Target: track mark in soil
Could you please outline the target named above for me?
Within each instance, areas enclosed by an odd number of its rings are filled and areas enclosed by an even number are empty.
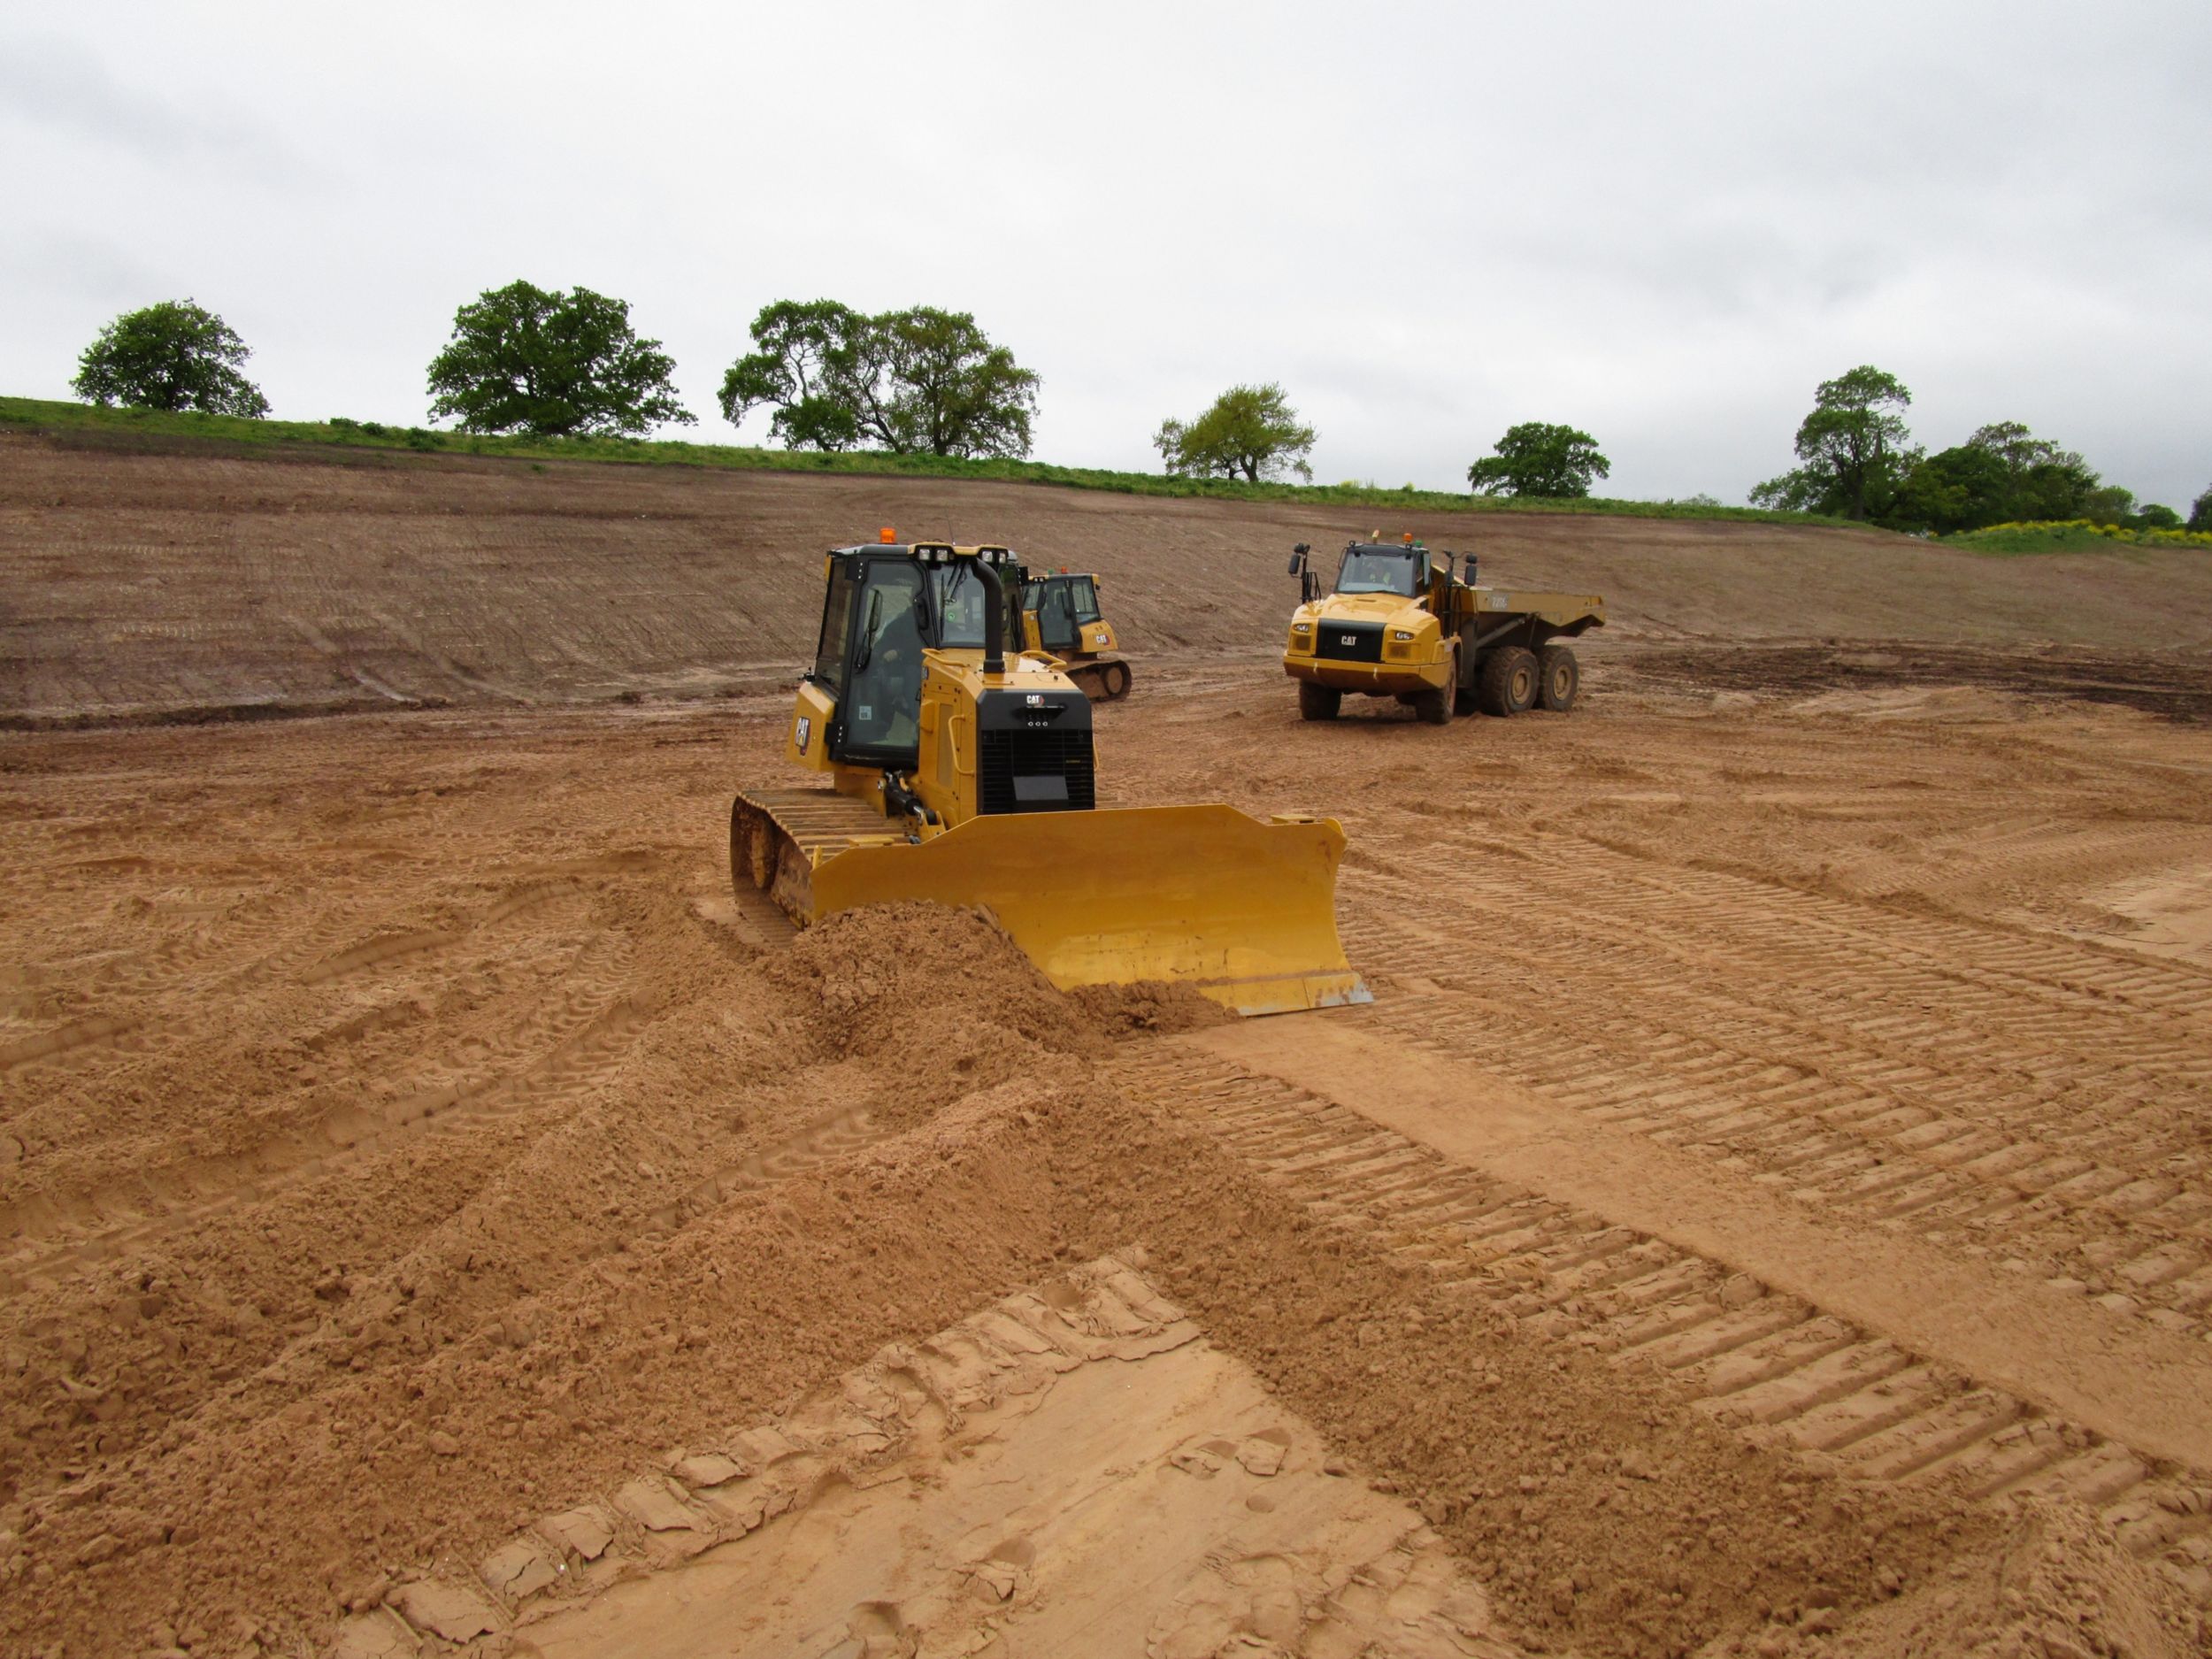
[[[380,1107],[345,1107],[237,1153],[177,1159],[93,1193],[36,1197],[14,1206],[4,1217],[14,1248],[0,1258],[0,1273],[14,1284],[57,1284],[127,1248],[141,1248],[242,1203],[258,1203],[308,1183],[337,1177],[373,1158],[393,1136],[411,1132],[450,1133],[470,1119],[564,1109],[611,1076],[657,1003],[649,995],[609,988],[605,982],[627,961],[627,949],[610,945],[601,951],[600,983],[590,978],[530,1022],[519,1037],[533,1045],[527,1056],[511,1068],[403,1096]]]
[[[1548,854],[1509,875],[1520,890],[1494,895],[1517,926],[1489,944],[1483,974],[1452,965],[1453,918],[1411,921],[1414,885],[1379,875],[1361,879],[1385,901],[1348,921],[1347,939],[1363,959],[1433,964],[1420,988],[1429,1001],[1380,1014],[1394,1028],[1599,1117],[1771,1177],[1812,1202],[1856,1205],[1932,1238],[2016,1256],[2053,1279],[2182,1333],[2204,1334],[2211,1255],[2199,1249],[2212,1212],[2212,1164],[2187,1132],[2191,1104],[2212,1112],[2212,1066],[2203,1033],[2212,1011],[2212,978],[2059,941],[1880,912],[1869,907],[1690,871],[1686,897],[1661,882],[1647,902],[1601,849]],[[1494,984],[1501,965],[1553,992],[1534,1003]],[[1618,897],[1601,919],[1586,915],[1586,893],[1601,888]],[[1470,873],[1470,911],[1492,897],[1480,873]],[[1900,952],[1893,937],[1932,930],[1926,945]]]
[[[1377,1651],[1510,1655],[1481,1588],[1411,1509],[1337,1472],[1317,1432],[1283,1409],[1129,1266],[1110,1256],[1015,1294],[944,1331],[887,1348],[778,1418],[724,1432],[541,1517],[489,1552],[476,1567],[413,1583],[341,1628],[336,1652],[351,1659],[526,1626],[548,1659],[621,1652],[651,1659],[709,1650],[910,1652],[918,1631],[954,1651],[1001,1641],[1025,1652],[1079,1649],[1107,1622],[1148,1632],[1148,1650],[1210,1653],[1237,1630],[1266,1632],[1275,1651],[1320,1654]],[[849,1563],[876,1563],[856,1603]]]
[[[12,1070],[19,1066],[92,1045],[112,1042],[139,1029],[138,1021],[118,1017],[94,1016],[0,1047],[0,1071]]]
[[[1569,1342],[1671,1372],[1705,1410],[1758,1440],[1778,1440],[1870,1478],[1901,1480],[1955,1477],[1978,1496],[2031,1490],[2062,1493],[2101,1509],[2135,1554],[2160,1558],[2211,1605],[2212,1476],[2054,1413],[1709,1256],[1542,1191],[1540,1179],[1510,1179],[1442,1154],[1331,1098],[1208,1049],[1209,1036],[1131,1046],[1124,1069],[1131,1094],[1207,1128],[1223,1145],[1319,1216],[1425,1267],[1442,1283],[1509,1313],[1534,1340]],[[1529,1163],[1540,1171],[1553,1155],[1548,1148]]]

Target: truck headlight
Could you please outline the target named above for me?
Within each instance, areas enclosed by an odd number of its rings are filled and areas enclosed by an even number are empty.
[[[1298,634],[1306,634],[1310,633],[1312,625],[1307,622],[1297,622],[1293,625],[1293,632]]]
[[[1414,637],[1413,632],[1407,630],[1394,629],[1392,636],[1394,640],[1401,642],[1410,641]]]

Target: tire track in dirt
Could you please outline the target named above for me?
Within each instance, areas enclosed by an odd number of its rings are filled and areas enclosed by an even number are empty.
[[[358,1169],[395,1136],[425,1130],[449,1133],[467,1121],[566,1106],[610,1076],[657,1004],[652,994],[634,989],[635,949],[626,933],[594,932],[585,934],[555,990],[474,1054],[449,1081],[397,1091],[385,1103],[343,1106],[248,1147],[215,1155],[179,1156],[89,1192],[37,1194],[0,1213],[0,1232],[14,1244],[0,1259],[0,1287],[48,1286],[124,1251],[144,1248],[223,1212]],[[309,988],[494,933],[500,926],[564,897],[586,897],[572,880],[529,883],[488,910],[473,926],[456,932],[413,932],[376,936],[295,972],[296,981]],[[370,1034],[384,1010],[319,1033],[321,1047]]]
[[[1533,1340],[1570,1342],[1668,1372],[1707,1411],[1760,1442],[1778,1440],[1871,1479],[1953,1482],[1970,1500],[2031,1493],[2063,1495],[2099,1509],[2131,1552],[2160,1563],[2201,1604],[2212,1604],[2212,1475],[2147,1453],[2066,1417],[1686,1248],[1447,1157],[1333,1100],[1194,1048],[1168,1042],[1129,1054],[1121,1069],[1131,1095],[1207,1128],[1225,1148],[1320,1217],[1513,1316]]]
[[[2125,1297],[2157,1323],[2197,1331],[2212,1296],[2212,1198],[2191,1123],[2212,1099],[2196,1075],[2212,1067],[2185,1038],[2158,1042],[2157,1067],[2111,1064],[2093,1052],[2127,1048],[2129,1031],[2193,1018],[2212,1000],[2212,978],[2110,960],[2106,953],[1955,928],[1947,948],[1972,976],[1971,1025],[1950,1015],[1960,993],[1864,947],[1872,926],[1888,926],[1889,913],[1819,901],[1851,924],[1791,943],[1801,894],[1731,880],[1700,895],[1702,932],[1624,901],[1590,915],[1586,895],[1619,889],[1601,858],[1576,864],[1563,903],[1532,857],[1470,880],[1469,912],[1487,900],[1516,926],[1486,937],[1480,966],[1454,967],[1464,933],[1422,884],[1363,871],[1363,903],[1345,929],[1356,954],[1426,967],[1430,1002],[1382,1018],[1584,1110],[1783,1179],[1809,1201],[1866,1206],[1931,1234],[1963,1229],[1978,1248],[2044,1254],[2055,1277],[2106,1297]],[[2075,1044],[2030,1050],[2001,1032],[2016,962],[2039,969],[2029,989],[2045,996],[2102,971],[2107,987],[2154,990],[2170,1010],[2098,1008],[2094,1027]],[[1764,971],[1732,956],[1730,934],[1740,926],[1767,939]],[[1517,970],[1540,996],[1497,987],[1498,967]],[[1756,914],[1762,906],[1786,913],[1782,926]]]

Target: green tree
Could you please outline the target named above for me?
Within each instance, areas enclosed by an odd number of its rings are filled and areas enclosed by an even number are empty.
[[[771,434],[790,448],[839,451],[856,447],[861,442],[857,380],[858,342],[869,319],[834,301],[778,302],[762,309],[749,330],[757,349],[733,364],[726,374],[718,402],[727,419],[737,425],[753,407],[772,406]]]
[[[1793,447],[1803,465],[1754,488],[1752,503],[1770,508],[1842,514],[1862,520],[1884,515],[1893,503],[1904,474],[1916,458],[1901,411],[1910,404],[1911,394],[1898,379],[1870,365],[1863,365],[1817,388],[1816,405],[1800,426]]]
[[[1978,427],[1962,444],[1910,462],[1883,521],[1948,534],[2001,523],[2093,518],[2115,523],[2132,515],[2132,496],[2124,489],[2105,483],[2080,455],[2034,436],[2024,423],[2008,420]]]
[[[1313,428],[1302,423],[1279,383],[1233,387],[1222,394],[1208,410],[1188,423],[1171,419],[1164,420],[1152,440],[1171,475],[1195,478],[1241,478],[1250,483],[1292,474],[1310,481],[1310,455],[1317,437]]]
[[[265,397],[238,369],[251,354],[241,338],[217,315],[188,300],[165,302],[120,315],[105,326],[81,355],[73,387],[84,399],[104,407],[113,403],[171,411],[193,411],[259,418],[269,412]]]
[[[2209,488],[2194,501],[2185,526],[2192,531],[2212,531],[2212,488]]]
[[[757,315],[750,329],[756,349],[727,370],[719,399],[726,419],[737,425],[755,408],[772,407],[771,434],[789,447],[833,450],[871,446],[897,453],[986,457],[1028,455],[1041,379],[987,338],[971,314],[919,306],[870,317],[831,300],[772,303]]]
[[[1494,455],[1479,459],[1468,469],[1471,487],[1476,493],[1563,499],[1587,497],[1594,480],[1609,476],[1609,462],[1598,450],[1596,441],[1587,434],[1564,425],[1529,422],[1512,426],[1494,446]]]
[[[630,326],[627,303],[579,286],[565,295],[518,280],[459,307],[451,339],[428,366],[432,419],[456,417],[465,431],[485,433],[519,431],[544,436],[641,434],[663,423],[693,424],[695,419],[680,404],[670,379],[673,365],[657,340],[641,340]]]

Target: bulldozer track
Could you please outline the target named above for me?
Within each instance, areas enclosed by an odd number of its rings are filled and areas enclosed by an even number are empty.
[[[448,1134],[466,1122],[565,1108],[612,1072],[652,1010],[652,1002],[628,989],[635,951],[626,935],[596,932],[583,937],[551,995],[537,998],[524,1016],[438,1081],[396,1086],[383,1102],[346,1106],[236,1149],[168,1160],[90,1188],[33,1196],[0,1213],[0,1281],[10,1288],[55,1284],[127,1249],[144,1248],[224,1212],[348,1174],[384,1153],[387,1143],[420,1131]],[[479,926],[490,927],[575,889],[549,886],[511,895],[487,911]],[[409,950],[356,947],[331,959],[356,972],[419,950],[419,933],[387,936],[411,944]],[[379,1028],[379,1010],[327,1034],[335,1042],[357,1041]],[[341,976],[309,972],[303,983],[316,987]],[[472,935],[437,936],[442,943]]]
[[[1667,1373],[1701,1409],[1757,1440],[1778,1440],[1871,1479],[1950,1481],[1976,1500],[2026,1493],[2060,1494],[2099,1509],[2133,1553],[2162,1563],[2201,1603],[2212,1604],[2212,1476],[2135,1450],[1708,1258],[1447,1158],[1333,1101],[1203,1053],[1163,1046],[1130,1051],[1123,1069],[1132,1094],[1207,1130],[1226,1148],[1317,1217],[1513,1317],[1533,1339],[1569,1342]]]
[[[2093,945],[1898,912],[1695,870],[1646,898],[1603,848],[1530,854],[1491,881],[1476,872],[1450,895],[1452,909],[1509,908],[1516,926],[1486,944],[1479,973],[1452,965],[1462,924],[1412,881],[1363,871],[1344,932],[1356,960],[1413,967],[1377,1018],[1407,1040],[1473,1063],[1578,1110],[1769,1179],[1809,1204],[1843,1205],[1881,1224],[2004,1258],[2159,1325],[2200,1336],[2212,1302],[2212,1172],[2186,1124],[2212,1103],[2212,974]],[[1601,918],[1571,899],[1594,882],[1617,895]]]

